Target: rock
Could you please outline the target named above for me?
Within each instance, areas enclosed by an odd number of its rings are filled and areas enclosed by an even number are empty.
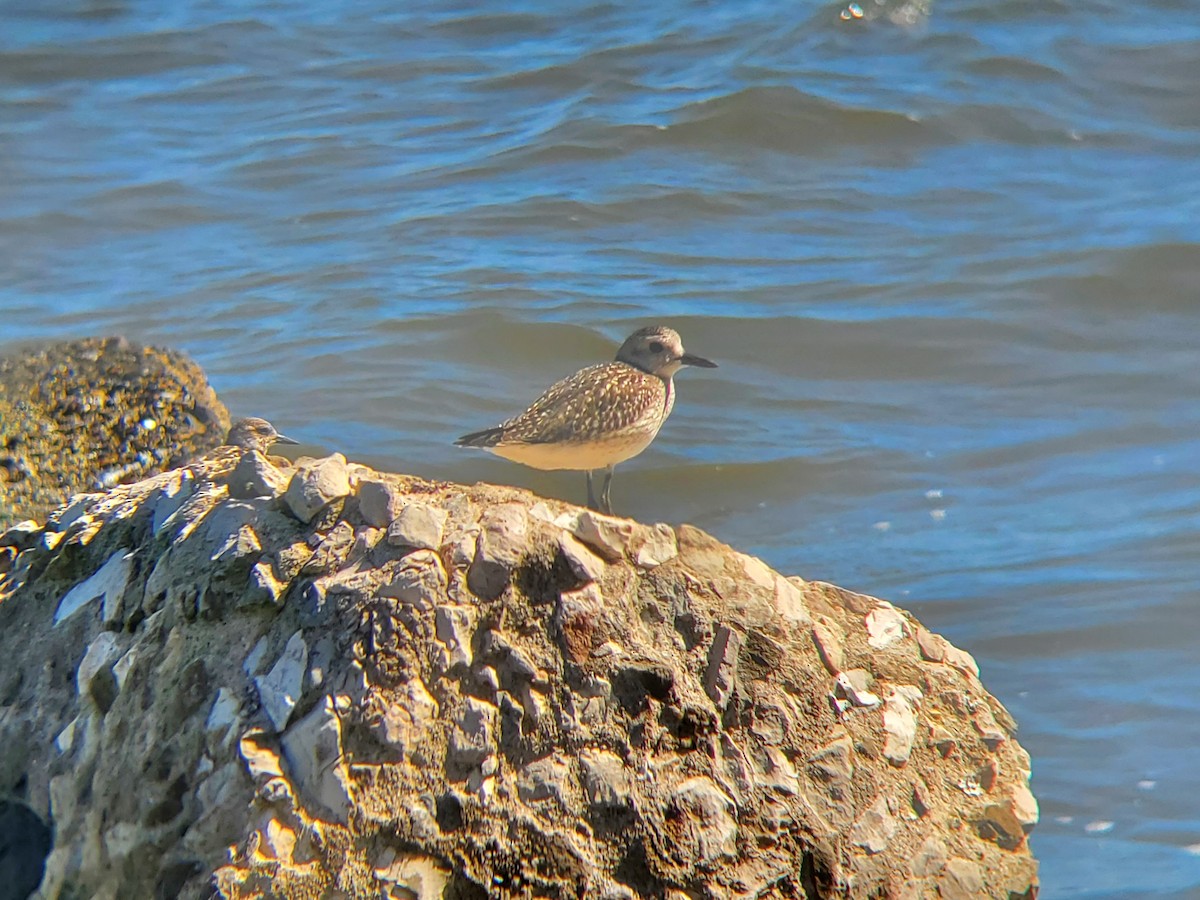
[[[945,846],[937,837],[931,835],[921,844],[912,860],[911,870],[914,877],[923,878],[938,874],[945,864],[948,856]]]
[[[387,536],[388,543],[394,546],[403,546],[438,551],[442,544],[444,528],[448,517],[446,512],[423,503],[407,503],[400,511],[396,518],[388,525]]]
[[[737,658],[742,645],[742,637],[735,631],[724,625],[719,625],[716,630],[709,653],[707,670],[705,678],[705,689],[719,709],[724,709],[734,689],[737,669]]]
[[[871,674],[863,669],[851,669],[838,674],[836,681],[840,694],[854,705],[861,707],[871,707],[878,706],[881,702],[880,698],[869,690],[873,681]]]
[[[346,466],[357,498],[329,502],[303,527],[277,497],[233,498],[226,485],[240,455],[221,452],[169,473],[81,499],[55,518],[66,530],[29,530],[0,585],[0,651],[6,656],[0,741],[38,816],[55,826],[43,890],[99,897],[334,896],[404,897],[431,895],[654,897],[692,892],[746,898],[795,889],[800,860],[814,876],[809,891],[914,898],[970,890],[975,865],[979,896],[1027,896],[1036,889],[1036,865],[1024,836],[1038,814],[1027,784],[1030,760],[1014,738],[1011,719],[949,644],[939,662],[937,641],[907,615],[879,601],[818,582],[787,578],[688,525],[673,531],[577,510],[510,488],[433,483]],[[78,592],[83,604],[55,628],[51,614],[71,591],[126,559],[129,569],[105,591],[108,574]],[[378,522],[421,508],[392,544]]]
[[[580,583],[586,584],[598,580],[603,574],[606,567],[605,561],[582,542],[569,533],[564,531],[559,538],[559,548],[569,567]]]
[[[10,525],[0,536],[0,547],[14,547],[18,552],[33,546],[37,536],[43,531],[43,526],[31,520],[23,520]]]
[[[889,808],[886,798],[880,795],[855,823],[851,831],[851,840],[871,854],[878,854],[886,849],[898,825],[898,821]]]
[[[947,651],[947,641],[939,635],[935,634],[920,626],[916,631],[916,639],[919,650],[923,659],[936,662],[941,662],[945,660]]]
[[[673,855],[693,865],[711,866],[721,859],[736,856],[738,825],[733,815],[734,807],[732,799],[718,788],[709,778],[693,777],[681,782],[669,795],[666,818],[666,838],[671,841]]]
[[[41,520],[73,494],[149,477],[220,444],[229,426],[229,416],[195,363],[178,351],[136,345],[117,337],[55,343],[0,360],[0,448],[8,448],[0,457],[0,530],[13,521],[30,518]]]
[[[568,518],[565,526],[573,535],[608,561],[613,562],[622,559],[632,542],[635,526],[632,522],[587,510]]]
[[[678,546],[674,530],[669,525],[658,523],[642,532],[643,537],[636,551],[635,561],[638,566],[645,569],[651,569],[670,561],[678,555]]]
[[[230,475],[228,481],[230,495],[238,498],[277,497],[283,494],[288,488],[291,475],[282,471],[269,461],[264,454],[255,449],[243,454]]]
[[[482,520],[482,528],[476,540],[476,548],[473,560],[467,572],[467,584],[472,593],[485,600],[494,599],[506,590],[511,580],[512,573],[525,551],[525,540],[528,528],[526,512],[511,505],[506,505],[495,509]]]
[[[101,631],[88,647],[76,672],[76,686],[79,697],[91,698],[101,713],[107,712],[116,696],[117,688],[115,677],[112,671],[112,665],[120,654],[120,646],[116,635],[112,632]]]
[[[917,724],[916,707],[922,696],[921,690],[912,685],[897,685],[892,687],[886,698],[883,713],[883,724],[886,737],[883,754],[893,765],[902,766],[908,761],[916,736]]]
[[[311,522],[323,508],[334,501],[348,495],[351,490],[345,456],[336,453],[330,456],[303,466],[291,477],[284,498],[287,507],[298,520],[305,523]]]
[[[267,674],[254,679],[263,708],[277,731],[284,729],[300,696],[307,665],[308,649],[301,632],[297,631],[288,641],[283,652]]]
[[[948,861],[944,868],[942,876],[938,884],[941,897],[945,900],[974,900],[982,895],[984,884],[981,868],[975,863],[961,858],[953,858]]]
[[[579,758],[584,790],[589,804],[594,808],[607,809],[618,809],[627,808],[631,805],[633,797],[630,776],[623,763],[615,754],[605,751],[584,751]]]
[[[1026,781],[1018,780],[1013,787],[1009,807],[1017,820],[1023,827],[1026,832],[1038,823],[1040,816],[1039,806]]]
[[[360,513],[368,524],[378,528],[387,528],[399,514],[404,504],[404,499],[398,486],[388,481],[362,480],[357,484],[357,492]]]
[[[57,608],[54,619],[56,626],[93,601],[102,600],[103,609],[102,614],[103,621],[110,623],[117,621],[120,615],[120,604],[129,580],[134,552],[120,550],[108,557],[103,566],[90,577],[74,587],[64,595]]]
[[[842,669],[844,652],[843,647],[844,634],[835,621],[823,619],[812,626],[812,632],[813,640],[821,660],[829,674],[836,676]]]
[[[330,698],[326,698],[286,731],[281,740],[282,749],[300,799],[309,813],[323,820],[336,822],[343,825],[347,823],[352,803],[342,747],[341,725]]]
[[[890,606],[882,606],[871,610],[866,617],[866,626],[868,634],[868,644],[874,649],[883,649],[903,637],[906,631],[906,622],[902,614]]]
[[[388,847],[376,862],[373,870],[376,878],[387,886],[382,900],[441,900],[446,894],[451,874],[437,858],[415,853],[398,853]]]

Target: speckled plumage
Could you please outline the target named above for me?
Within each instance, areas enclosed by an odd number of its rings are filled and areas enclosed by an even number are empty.
[[[614,362],[591,366],[555,383],[522,413],[492,428],[464,435],[455,444],[486,449],[501,457],[541,469],[587,470],[590,502],[592,506],[591,471],[602,468],[607,470],[602,508],[607,507],[607,493],[612,467],[642,452],[651,443],[674,406],[673,374],[686,364],[713,368],[716,364],[684,352],[679,335],[671,329],[655,325],[638,330],[623,343]]]
[[[198,461],[203,462],[210,477],[218,477],[231,471],[246,452],[254,450],[266,455],[271,446],[277,443],[296,444],[299,442],[279,433],[269,421],[256,417],[248,417],[235,421],[229,431],[224,444],[217,447],[201,457]]]

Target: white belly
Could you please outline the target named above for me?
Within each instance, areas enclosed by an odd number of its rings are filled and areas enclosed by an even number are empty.
[[[611,437],[587,443],[555,444],[530,444],[518,443],[502,444],[488,449],[497,456],[535,468],[545,470],[596,470],[625,461],[642,452],[652,441],[656,432],[642,432]]]

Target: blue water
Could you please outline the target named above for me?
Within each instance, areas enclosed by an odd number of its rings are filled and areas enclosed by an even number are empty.
[[[451,448],[453,437],[514,413],[553,379],[605,357],[634,326],[662,320],[722,368],[682,373],[677,410],[652,449],[617,472],[616,508],[639,518],[694,522],[779,568],[893,599],[978,657],[986,683],[1019,719],[1044,817],[1033,838],[1047,898],[1200,897],[1200,657],[1193,646],[1200,627],[1200,354],[1200,3],[864,2],[865,19],[843,21],[841,5],[525,3],[497,13],[447,4],[207,2],[168,9],[147,2],[50,0],[0,8],[0,343],[114,333],[190,351],[234,412],[267,415],[287,433],[383,467],[434,477],[502,481],[581,501],[580,475],[535,472]]]

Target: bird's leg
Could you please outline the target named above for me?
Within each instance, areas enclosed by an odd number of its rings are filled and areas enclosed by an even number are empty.
[[[586,470],[587,488],[587,505],[589,509],[598,510],[599,508],[594,496],[593,489],[593,474],[591,470]]]
[[[612,515],[612,511],[610,499],[610,487],[613,474],[613,465],[608,465],[606,469],[600,497],[600,511],[606,514]]]

